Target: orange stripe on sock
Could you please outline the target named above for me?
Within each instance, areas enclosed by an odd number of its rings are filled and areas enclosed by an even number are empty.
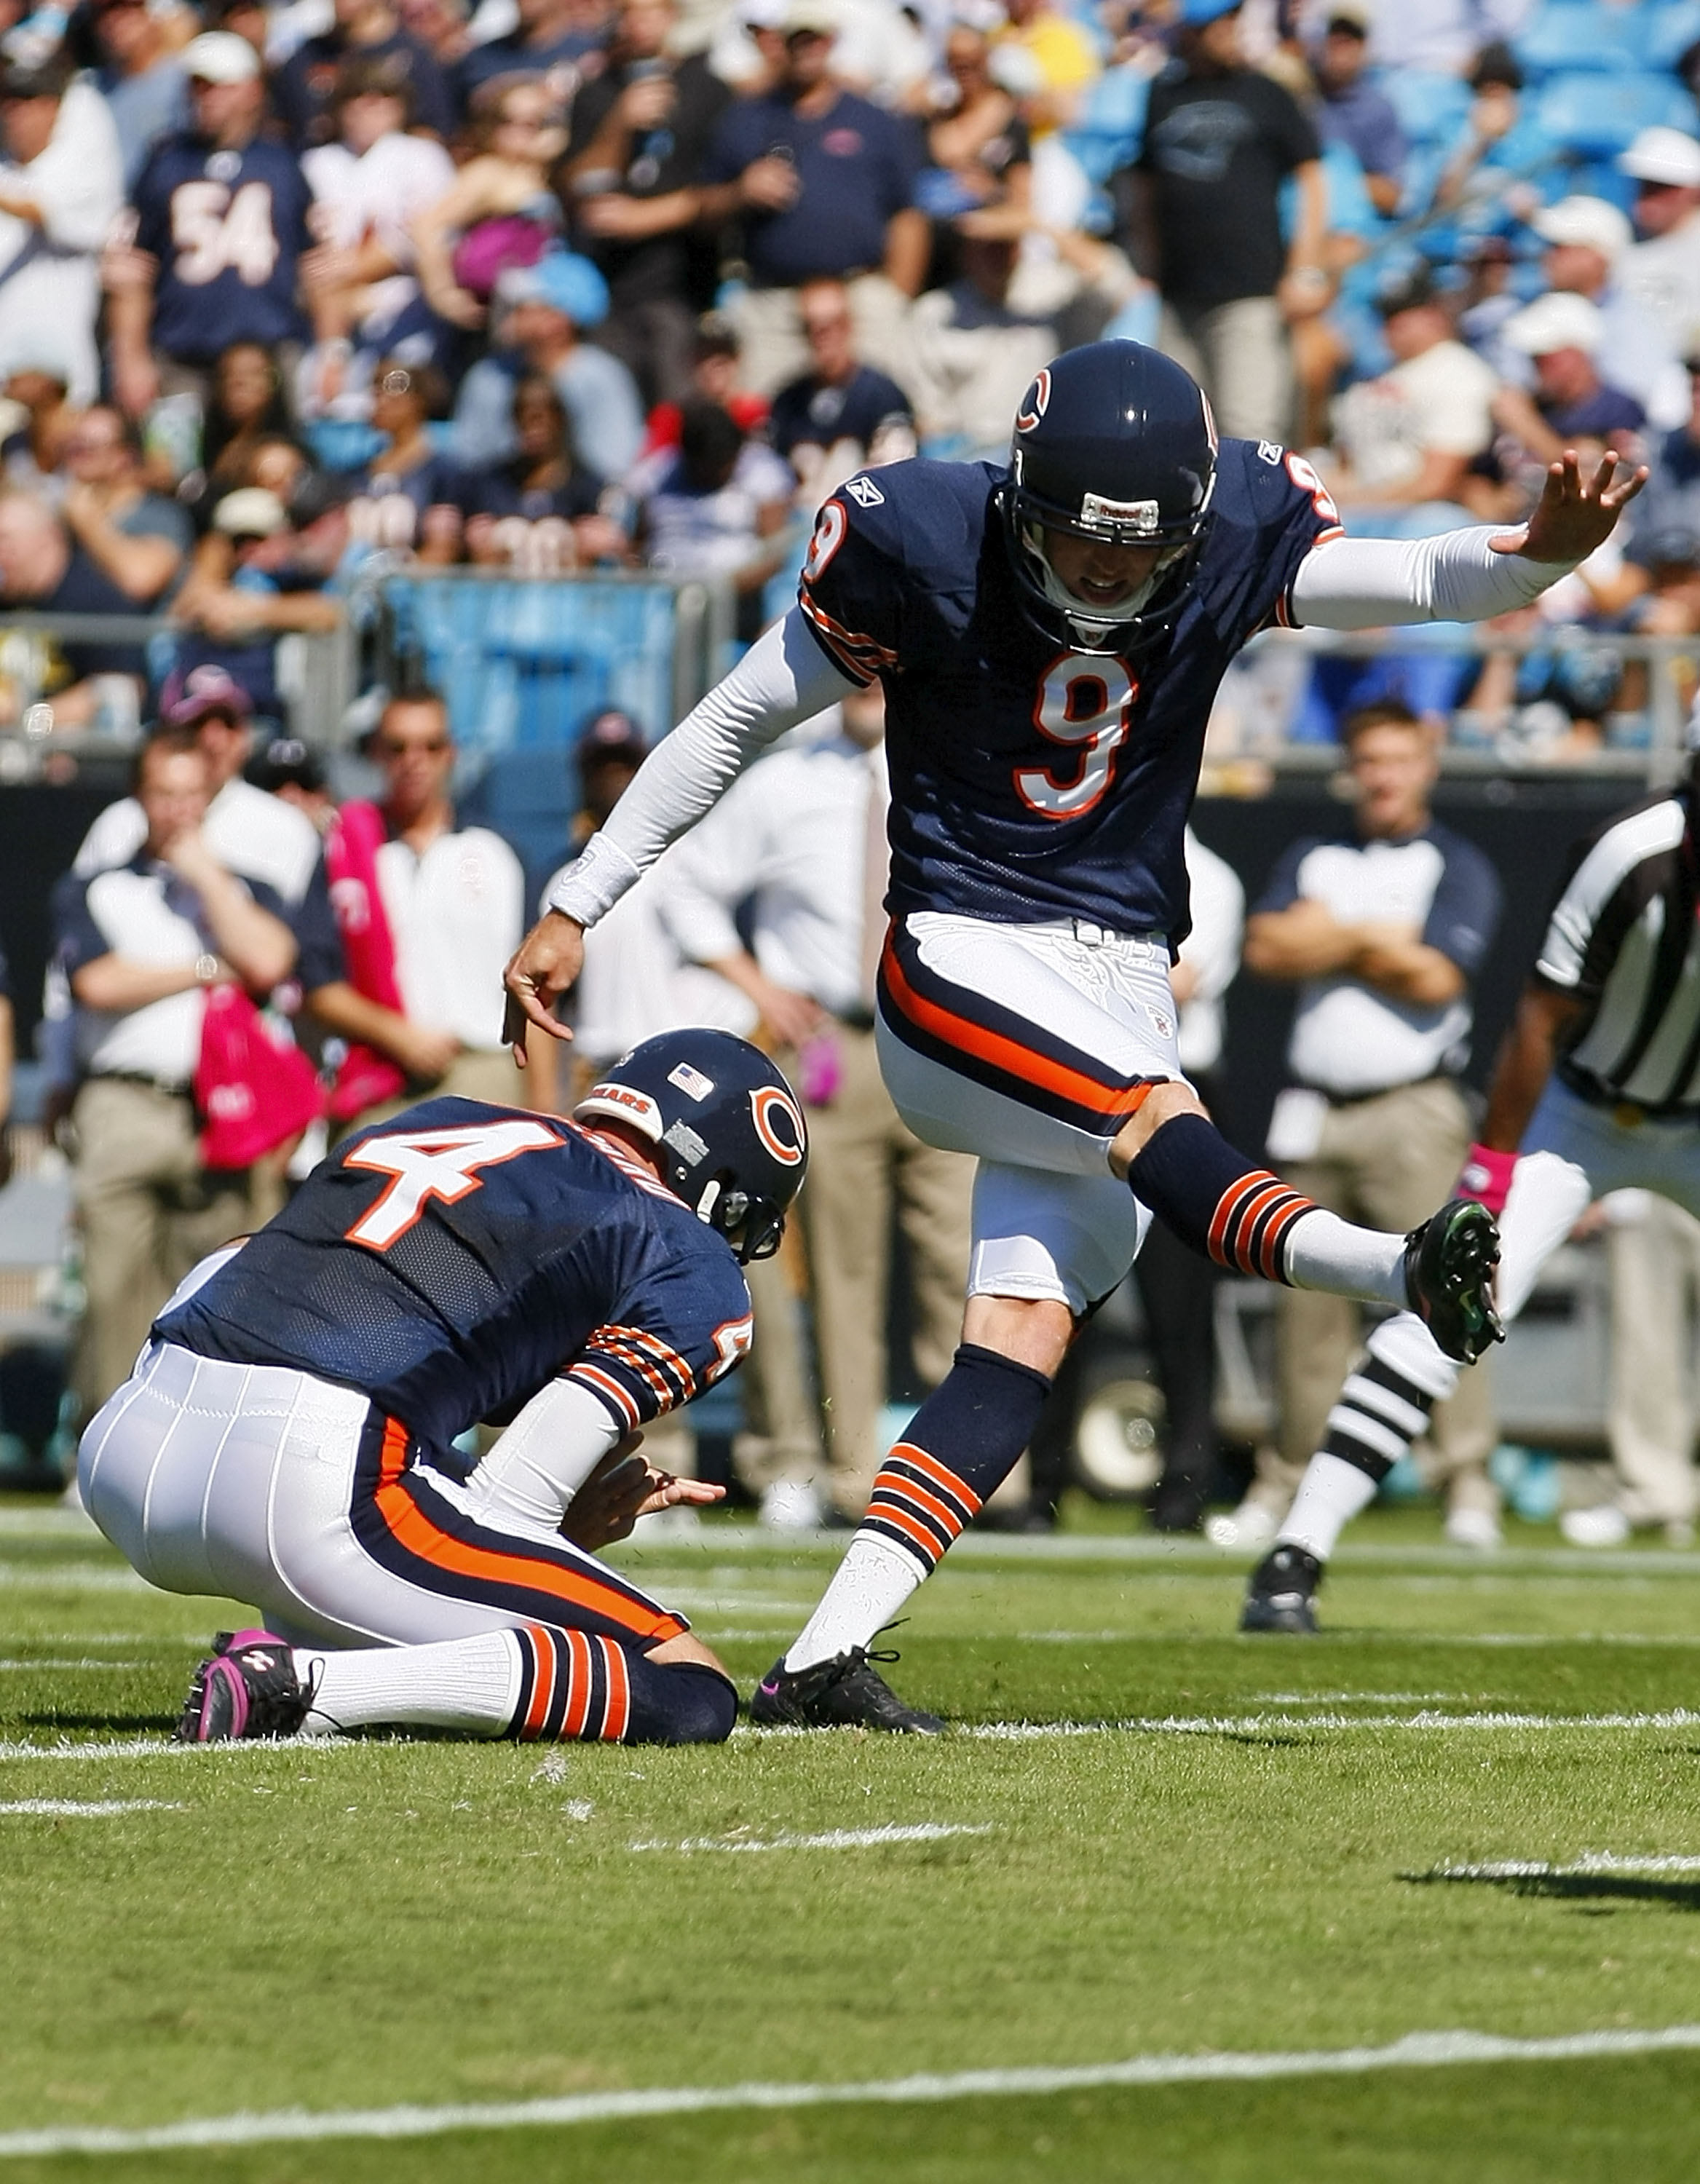
[[[889,1452],[890,1457],[900,1457],[927,1473],[939,1485],[961,1499],[972,1513],[978,1513],[983,1505],[981,1500],[967,1484],[927,1451],[911,1444],[899,1441]]]
[[[544,1630],[529,1626],[521,1635],[532,1642],[534,1666],[533,1689],[521,1736],[527,1741],[533,1741],[542,1735],[554,1696],[556,1671],[555,1646],[553,1634]]]
[[[566,1712],[560,1734],[562,1741],[576,1740],[582,1736],[588,1714],[592,1688],[592,1660],[589,1642],[585,1634],[574,1629],[563,1634],[568,1655],[569,1685]]]
[[[1314,1203],[1303,1199],[1301,1195],[1296,1195],[1296,1202],[1275,1216],[1268,1224],[1260,1250],[1260,1269],[1265,1279],[1274,1282],[1285,1281],[1283,1258],[1285,1242],[1296,1222],[1315,1208]]]
[[[917,1521],[895,1505],[870,1502],[867,1518],[889,1524],[906,1535],[923,1552],[929,1564],[936,1564],[942,1552],[937,1540]]]
[[[602,1732],[603,1741],[622,1742],[630,1725],[631,1698],[629,1674],[624,1652],[616,1642],[605,1636],[600,1639],[605,1667],[607,1695]]]
[[[882,1495],[900,1505],[905,1501],[936,1518],[953,1541],[963,1528],[963,1519],[951,1508],[913,1482],[890,1473],[883,1472],[876,1480],[870,1507],[878,1504]]]
[[[1268,1171],[1251,1171],[1239,1178],[1223,1193],[1212,1219],[1207,1240],[1210,1256],[1223,1265],[1229,1263],[1225,1253],[1225,1237],[1245,1197],[1274,1179]]]
[[[1287,1191],[1287,1187],[1272,1177],[1265,1186],[1243,1204],[1234,1220],[1231,1247],[1235,1262],[1242,1272],[1251,1276],[1259,1271],[1252,1253],[1252,1240],[1258,1218],[1278,1205]]]
[[[1108,1086],[918,995],[909,984],[889,939],[881,966],[892,998],[904,1014],[922,1029],[1022,1082],[1038,1085],[1095,1114],[1123,1122],[1141,1106],[1153,1087],[1148,1083]]]

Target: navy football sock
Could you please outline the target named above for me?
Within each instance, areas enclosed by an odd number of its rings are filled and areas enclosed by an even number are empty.
[[[1293,1228],[1304,1216],[1318,1210],[1314,1202],[1235,1150],[1206,1117],[1186,1112],[1161,1124],[1129,1167],[1128,1181],[1134,1195],[1162,1217],[1184,1242],[1225,1268],[1280,1283],[1289,1280],[1284,1249]]]
[[[520,1741],[597,1741],[675,1744],[724,1741],[736,1719],[737,1695],[728,1679],[701,1663],[658,1663],[639,1649],[608,1636],[531,1624],[512,1632],[521,1651],[521,1683],[508,1733]]]
[[[934,1568],[952,1542],[1014,1467],[1038,1424],[1051,1384],[1047,1375],[977,1345],[963,1344],[956,1353],[951,1371],[917,1412],[904,1439],[889,1451],[876,1480],[867,1512],[817,1611],[785,1656],[785,1667],[794,1672],[869,1643]]]

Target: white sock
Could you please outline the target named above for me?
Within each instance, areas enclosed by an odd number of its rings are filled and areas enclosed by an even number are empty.
[[[831,1658],[855,1646],[867,1646],[929,1574],[903,1549],[877,1536],[860,1532],[852,1540],[816,1611],[785,1656],[785,1669],[794,1672]]]
[[[1364,1471],[1325,1451],[1312,1457],[1290,1509],[1277,1536],[1277,1545],[1290,1544],[1306,1550],[1324,1563],[1331,1557],[1343,1527],[1375,1497],[1378,1485]]]
[[[311,1734],[378,1724],[432,1726],[493,1739],[507,1733],[518,1699],[521,1679],[519,1641],[507,1630],[471,1638],[425,1645],[338,1652],[294,1647],[295,1670],[304,1681],[318,1679],[314,1704],[304,1726]]]
[[[1404,1307],[1408,1305],[1403,1268],[1405,1237],[1358,1227],[1319,1207],[1300,1217],[1292,1228],[1285,1245],[1287,1276],[1293,1286]]]

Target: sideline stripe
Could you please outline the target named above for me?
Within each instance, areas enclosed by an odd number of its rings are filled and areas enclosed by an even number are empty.
[[[844,1849],[878,1847],[884,1844],[934,1841],[956,1836],[982,1836],[995,1831],[995,1824],[973,1825],[921,1823],[889,1825],[861,1830],[841,1830],[807,1835],[784,1833],[762,1839],[740,1840],[697,1838],[672,1842],[657,1839],[637,1841],[627,1847],[633,1852],[666,1851],[688,1855],[703,1852],[750,1853],[800,1849]]]
[[[193,2120],[149,2128],[57,2127],[0,2134],[0,2159],[68,2153],[115,2153],[339,2139],[406,2139],[460,2131],[545,2126],[711,2111],[793,2109],[827,2105],[934,2103],[962,2098],[1044,2095],[1078,2090],[1195,2082],[1244,2081],[1474,2064],[1558,2061],[1700,2049],[1700,2024],[1641,2031],[1593,2031],[1542,2039],[1518,2039],[1463,2031],[1413,2033],[1385,2047],[1301,2052],[1153,2055],[1100,2065],[984,2070],[850,2083],[748,2083],[722,2087],[682,2087],[582,2095],[521,2102],[314,2113],[298,2109]]]
[[[1692,1728],[1700,1725],[1700,1712],[1681,1708],[1654,1713],[1562,1716],[1494,1711],[1451,1714],[1426,1709],[1410,1715],[1353,1715],[1331,1712],[1309,1714],[1273,1713],[1214,1717],[1165,1717],[1095,1723],[1012,1723],[964,1724],[957,1733],[969,1737],[995,1741],[1018,1741],[1111,1734],[1251,1735],[1294,1729],[1450,1730],[1575,1730]]]
[[[1438,1866],[1424,1877],[1439,1880],[1467,1880],[1533,1878],[1568,1878],[1615,1875],[1640,1875],[1700,1873],[1700,1856],[1675,1854],[1622,1855],[1608,1852],[1585,1853],[1569,1864],[1514,1860]]]

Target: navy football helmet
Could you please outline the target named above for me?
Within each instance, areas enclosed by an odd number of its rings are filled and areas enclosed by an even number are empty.
[[[753,1045],[727,1032],[688,1028],[644,1040],[616,1062],[573,1109],[575,1120],[616,1119],[629,1125],[658,1149],[669,1186],[700,1219],[727,1238],[740,1263],[769,1256],[778,1248],[787,1212],[807,1172],[807,1133],[800,1106],[782,1072]]]
[[[1129,341],[1111,339],[1066,352],[1040,373],[1024,396],[1014,424],[1008,479],[1000,489],[1007,546],[1023,613],[1048,638],[1071,649],[1125,654],[1145,649],[1173,624],[1208,526],[1218,439],[1203,391],[1181,367],[1153,348]],[[1062,532],[1121,547],[1157,549],[1159,559],[1145,582],[1112,610],[1096,609],[1063,586],[1046,552],[1046,532]]]

